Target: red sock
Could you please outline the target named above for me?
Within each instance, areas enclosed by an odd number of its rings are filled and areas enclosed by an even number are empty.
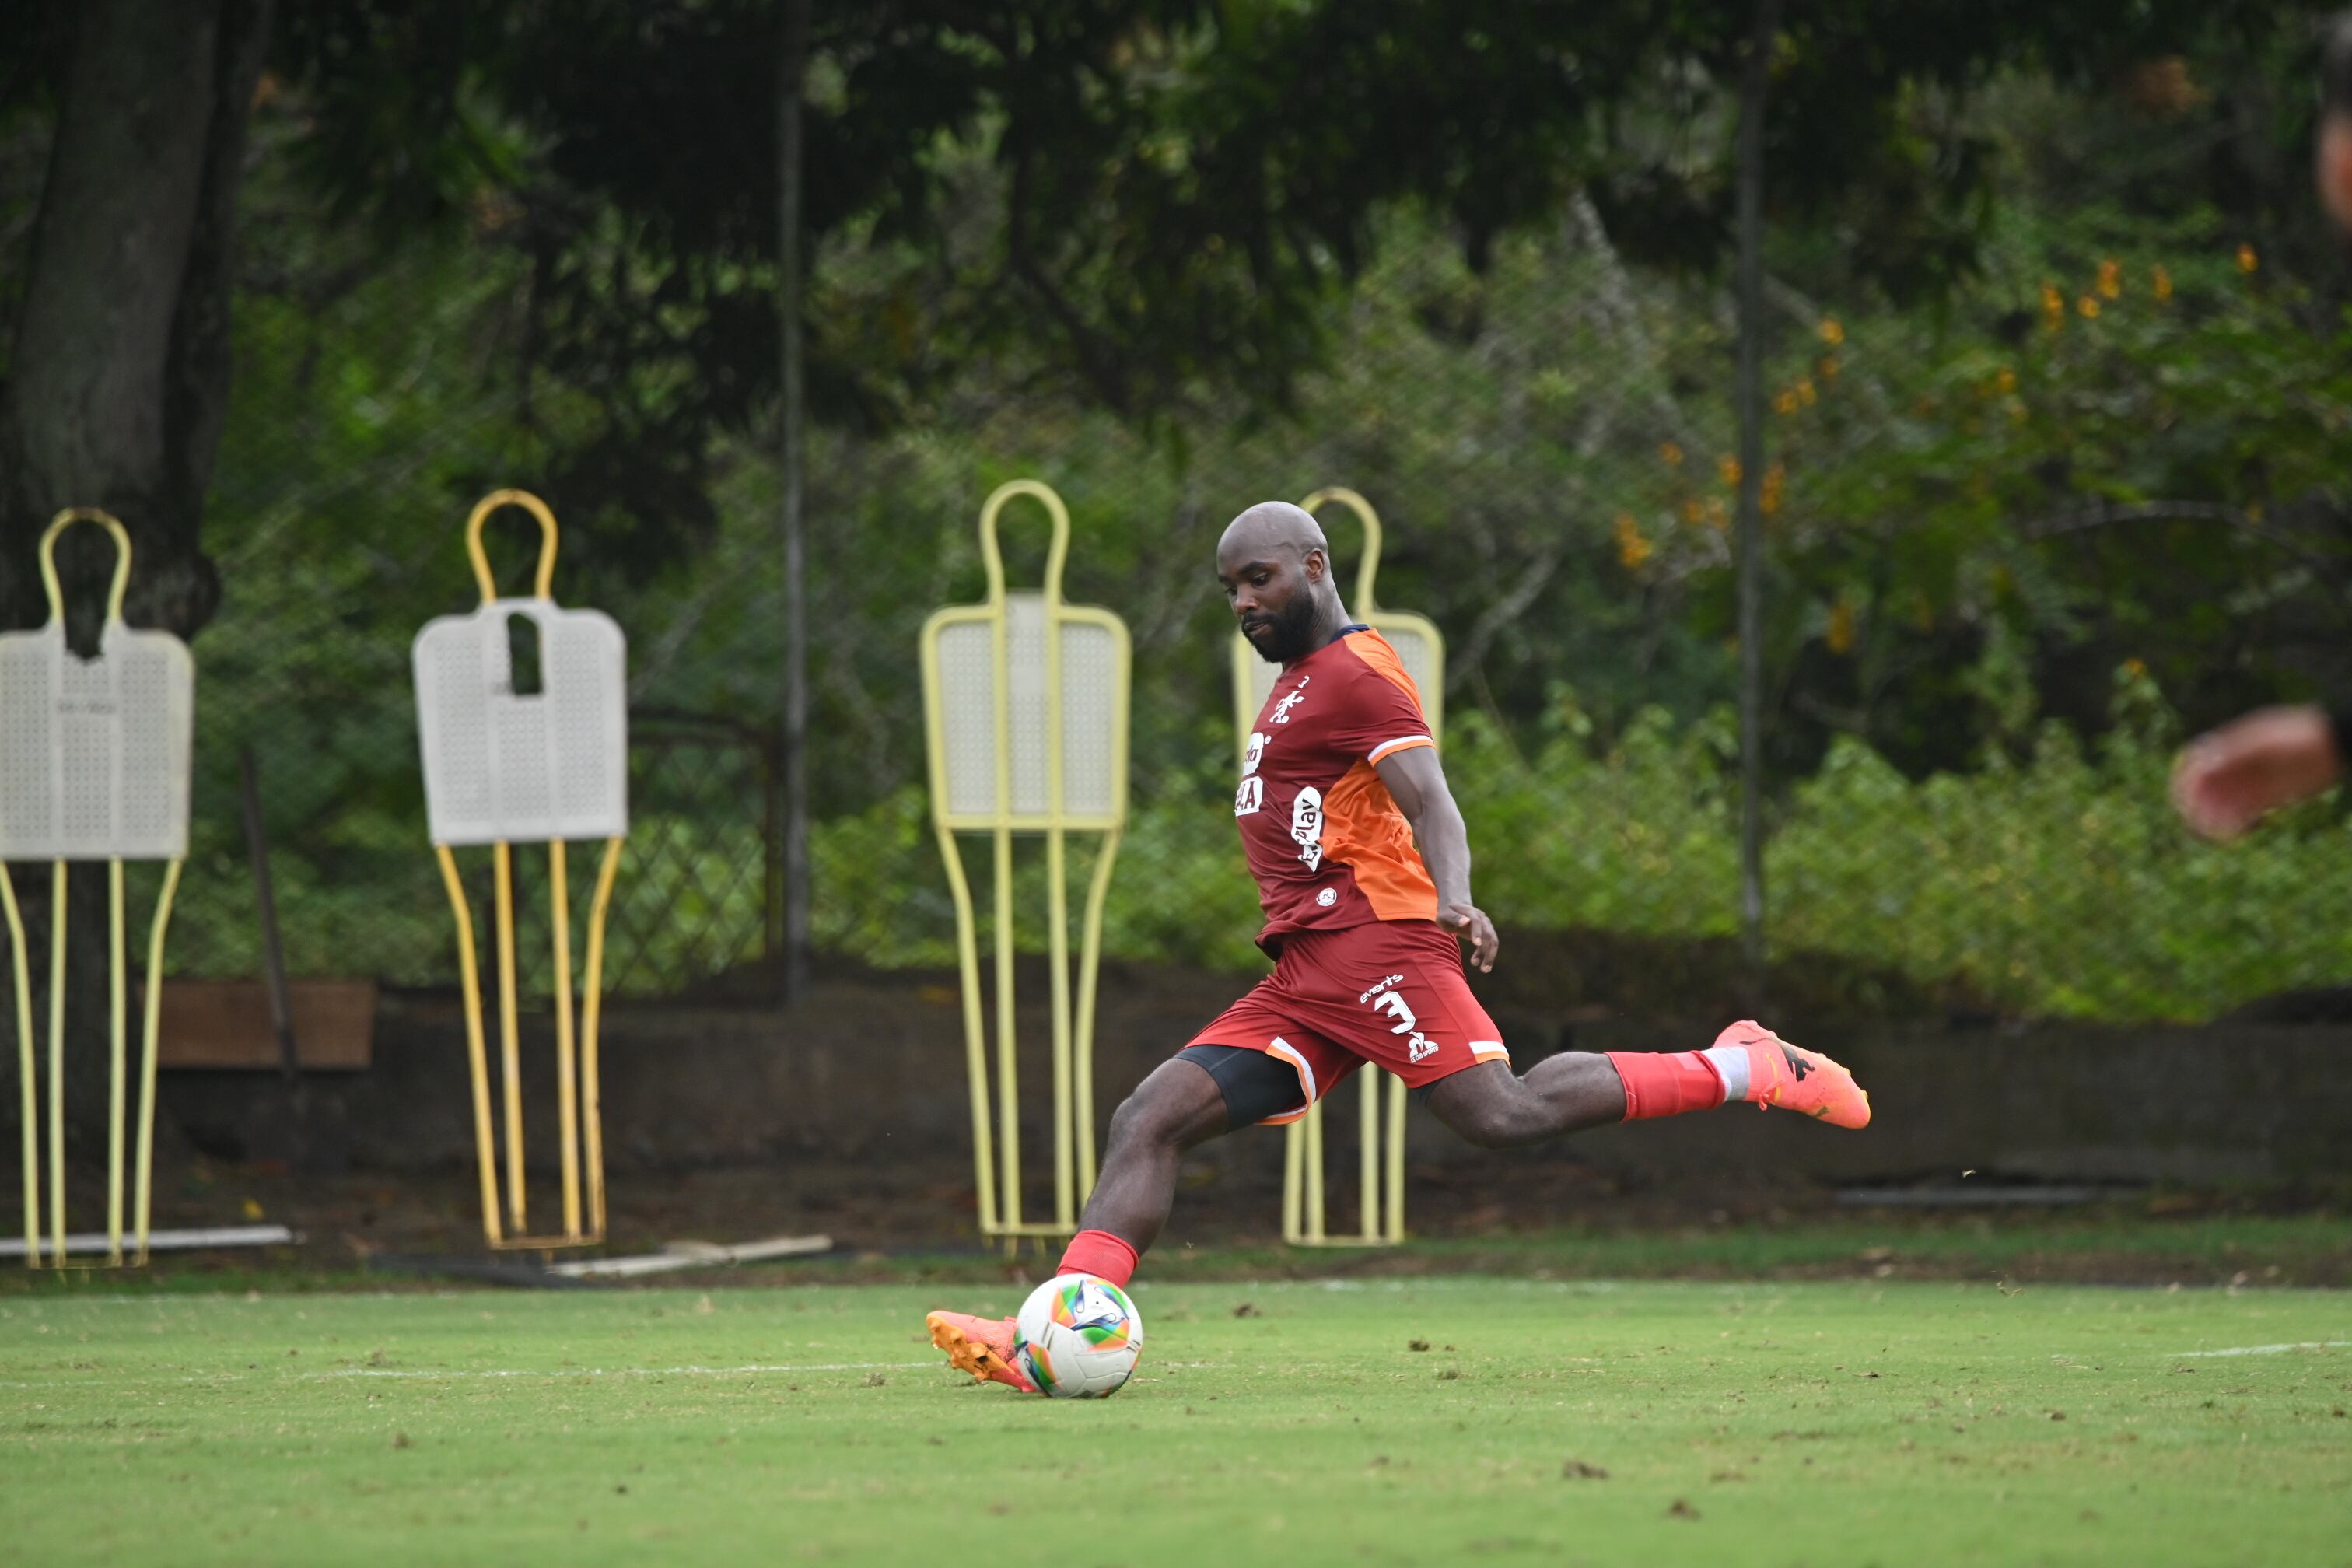
[[[1066,1247],[1056,1273],[1085,1273],[1099,1278],[1123,1289],[1129,1284],[1139,1261],[1138,1250],[1118,1236],[1103,1230],[1080,1231]]]
[[[1654,1119],[1715,1108],[1726,1101],[1726,1082],[1700,1051],[1675,1053],[1605,1053],[1622,1079],[1625,1102],[1624,1121]]]

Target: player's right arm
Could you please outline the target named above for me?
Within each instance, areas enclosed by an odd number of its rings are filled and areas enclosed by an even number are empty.
[[[1471,939],[1473,962],[1483,972],[1491,972],[1500,940],[1489,918],[1472,902],[1470,885],[1471,858],[1465,823],[1451,794],[1434,747],[1424,744],[1389,752],[1373,766],[1412,827],[1438,894],[1437,921],[1442,927]]]
[[[2323,792],[2342,777],[2345,725],[2316,706],[2268,708],[2245,716],[2191,742],[2176,763],[2171,790],[2177,808],[2191,829],[2209,838],[2231,838],[2244,832],[2270,811]]]

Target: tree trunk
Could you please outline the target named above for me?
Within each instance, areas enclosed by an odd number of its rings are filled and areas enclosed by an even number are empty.
[[[226,411],[232,244],[247,116],[268,31],[272,0],[82,0],[0,403],[0,629],[38,625],[49,616],[37,572],[36,544],[51,514],[67,505],[100,505],[123,520],[135,551],[125,620],[191,637],[213,615],[219,584],[198,543],[202,502]],[[104,869],[91,865],[73,872],[67,989],[68,1140],[77,1161],[100,1155],[106,1125],[109,964]],[[75,530],[58,548],[71,644],[79,653],[94,650],[112,551],[94,530]],[[12,867],[32,951],[38,1032],[47,1005],[51,878],[46,866]],[[16,1122],[17,1056],[12,1008],[0,1009],[0,1125]],[[142,971],[147,910],[130,911],[129,963]]]

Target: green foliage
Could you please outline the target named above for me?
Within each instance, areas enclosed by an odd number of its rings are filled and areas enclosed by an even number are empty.
[[[2352,906],[2352,830],[2324,806],[2229,848],[2195,844],[2173,819],[2164,794],[2175,729],[2145,675],[2119,680],[2120,722],[2093,752],[2052,723],[2022,764],[1998,756],[1980,772],[1909,780],[1859,742],[1842,739],[1777,816],[1766,862],[1774,952],[1832,957],[1988,998],[2011,1015],[2145,1020],[2204,1018],[2268,994],[2336,981],[2352,963],[2352,936],[2336,912]],[[1525,753],[1477,713],[1465,714],[1448,742],[1446,765],[1471,826],[1477,896],[1507,934],[1516,931],[1603,931],[1672,940],[1736,934],[1737,832],[1723,763],[1731,741],[1726,714],[1678,728],[1662,710],[1646,710],[1605,751],[1589,744],[1590,726],[1563,690],[1548,732]],[[1138,812],[1108,905],[1107,953],[1237,971],[1264,966],[1246,939],[1257,923],[1246,872],[1223,819],[1223,779],[1206,776]],[[920,795],[911,789],[859,816],[830,823],[820,836],[821,934],[829,945],[880,966],[951,964],[954,930],[944,896],[893,897],[885,889],[945,888]],[[1016,859],[1016,929],[1024,950],[1044,952],[1047,930],[1043,856],[1024,843]],[[989,862],[984,838],[964,850],[988,944]],[[1087,863],[1074,857],[1072,909]]]
[[[1015,475],[1050,479],[1073,509],[1069,596],[1118,608],[1136,634],[1135,809],[1108,917],[1113,954],[1248,971],[1255,910],[1223,815],[1232,757],[1223,615],[1206,569],[1217,527],[1246,502],[1344,482],[1371,496],[1390,526],[1379,599],[1435,618],[1451,642],[1449,763],[1480,850],[1479,895],[1507,925],[1717,940],[1735,930],[1730,698],[1728,310],[1705,269],[1662,270],[1612,180],[1486,187],[1456,146],[1432,144],[1393,170],[1293,168],[1292,132],[1251,143],[1290,180],[1352,193],[1314,218],[1348,241],[1349,291],[1271,285],[1253,307],[1291,311],[1277,340],[1217,339],[1202,354],[1322,355],[1280,395],[1214,392],[1207,359],[1184,361],[1148,419],[1122,418],[1070,376],[1069,342],[998,291],[1010,121],[990,110],[923,144],[904,211],[833,189],[812,279],[814,359],[887,380],[878,403],[827,402],[808,465],[819,943],[882,965],[950,962],[951,915],[923,801],[915,637],[926,612],[982,592],[973,518],[992,486]],[[1992,195],[1935,308],[1902,304],[1851,260],[1881,217],[1945,232],[1874,176],[1850,229],[1791,221],[1775,231],[1768,510],[1771,942],[1969,986],[2013,1011],[2188,1017],[2346,972],[2329,918],[2335,826],[2308,821],[2231,852],[2191,849],[2164,816],[2164,733],[2118,711],[2111,674],[2132,659],[2189,724],[2351,676],[2352,543],[2337,500],[2347,344],[2295,240],[2206,168],[2212,145],[2254,163],[2242,131],[2294,62],[2200,55],[2164,118],[2021,73],[1864,104],[1906,159],[1969,142]],[[436,151],[404,194],[442,216],[388,255],[333,219],[292,165],[341,82],[296,87],[257,112],[236,399],[207,529],[227,597],[200,646],[198,851],[174,957],[190,973],[252,973],[256,947],[233,790],[238,745],[259,754],[294,967],[446,982],[454,952],[424,836],[404,651],[416,626],[472,602],[457,526],[483,489],[576,474],[617,416],[572,361],[532,360],[549,301],[526,248],[530,201],[567,199],[563,290],[590,288],[584,257],[633,265],[628,222],[584,191],[504,190],[539,145],[460,94],[461,136],[491,139],[479,181]],[[634,700],[761,722],[777,710],[781,635],[774,474],[752,381],[694,388],[670,349],[630,366],[657,444],[672,395],[726,403],[742,416],[687,453],[693,528],[639,530],[641,490],[579,488],[557,595],[612,612],[630,634]],[[703,973],[752,950],[706,951],[709,921],[748,944],[760,927],[753,812],[643,798],[621,914],[664,964]],[[1056,137],[1107,115],[1123,138],[1212,106],[1187,97],[1217,72],[1180,26],[1101,68],[1160,74],[1134,104],[1044,103]],[[1206,247],[1199,204],[1234,168],[1160,142],[1098,207],[1052,191],[1091,236],[1132,196]],[[1326,34],[1372,54],[1390,24],[1434,35],[1470,21],[1308,6],[1224,17],[1265,59]],[[761,299],[765,212],[739,191],[719,225],[742,267],[698,274],[683,303],[690,349],[719,294]],[[1647,204],[1709,248],[1722,104],[1693,99],[1681,197]],[[1248,280],[1238,226],[1195,288],[1146,302],[1196,313]],[[1141,230],[1058,259],[1102,308]],[[1790,45],[1811,106],[1869,28]],[[855,132],[875,77],[819,75],[822,136]],[[576,354],[646,315],[627,290],[562,323]],[[1012,581],[1036,581],[1044,530],[1023,510],[1006,518]],[[662,23],[761,45],[761,16],[724,7]],[[596,65],[619,37],[610,7],[576,40],[537,41]],[[1416,75],[1410,56],[1365,75],[1364,116]],[[1254,77],[1233,123],[1255,134],[1282,98]],[[1638,114],[1615,131],[1630,168],[1666,145]],[[729,352],[765,363],[769,327],[730,316]],[[662,190],[635,163],[629,200],[672,208],[699,186]],[[492,556],[513,584],[530,542],[499,524]],[[1041,857],[1022,848],[1023,909],[1042,919]],[[1130,347],[1176,330],[1158,315],[1117,322]],[[569,95],[522,117],[543,130],[585,112]],[[2095,40],[2074,35],[2055,63],[2086,70]],[[1334,542],[1350,591],[1358,541],[1341,524]],[[1468,53],[1443,62],[1454,83],[1486,68]]]

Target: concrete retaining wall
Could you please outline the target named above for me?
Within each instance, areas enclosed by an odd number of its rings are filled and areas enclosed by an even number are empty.
[[[2352,1174],[2352,1027],[2110,1028],[2059,1026],[1980,1030],[1832,1026],[1790,1033],[1847,1061],[1874,1096],[1874,1126],[1852,1135],[1741,1110],[1586,1133],[1574,1146],[1579,1159],[1650,1180],[1754,1169],[1834,1183],[1989,1173],[2064,1180],[2336,1181]],[[970,1117],[958,997],[938,976],[829,989],[799,1012],[619,1009],[607,1014],[604,1047],[607,1161],[617,1171],[820,1159],[932,1165],[947,1179],[970,1171]],[[354,1166],[388,1171],[460,1167],[473,1156],[463,1029],[454,998],[387,993],[380,1007],[372,1071],[314,1079],[311,1093],[338,1106]],[[1117,990],[1108,975],[1097,1071],[1099,1125],[1129,1086],[1182,1043],[1234,986],[1213,976]],[[166,1106],[202,1146],[239,1153],[265,1074],[167,1074]],[[1506,1016],[1500,1020],[1522,1067],[1566,1042],[1581,1050],[1685,1048],[1706,1043],[1706,1029]],[[527,1026],[526,1076],[535,1107],[552,1107],[551,1027],[537,1019]],[[1024,1083],[1041,1108],[1048,1082],[1043,1007],[1024,1007]],[[1412,1142],[1416,1163],[1474,1156],[1417,1108]],[[551,1121],[533,1135],[533,1164],[554,1160]]]

